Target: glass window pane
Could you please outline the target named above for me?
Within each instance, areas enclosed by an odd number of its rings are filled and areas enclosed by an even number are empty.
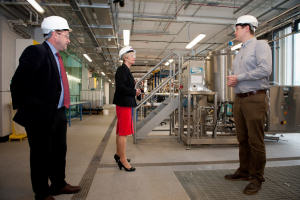
[[[292,35],[288,36],[285,35],[290,34],[292,30],[291,26],[286,28],[278,31],[274,34],[274,39],[276,40],[274,46],[274,69],[274,82],[279,84],[280,85],[292,85],[293,67],[292,59],[293,57],[293,37]]]
[[[294,73],[293,71],[294,78],[293,76],[294,80],[294,85],[298,85],[299,87],[300,83],[300,56],[299,58],[300,52],[300,33],[296,33],[298,34],[294,34]],[[298,28],[300,31],[300,25],[299,25],[300,23],[298,23]]]
[[[285,61],[284,65],[285,69],[285,85],[292,85],[292,74],[293,66],[292,62],[293,54],[293,48],[292,41],[292,37],[294,36],[290,35],[284,38],[285,40]],[[290,27],[289,27],[285,29],[285,35],[286,35],[292,32],[292,28]]]

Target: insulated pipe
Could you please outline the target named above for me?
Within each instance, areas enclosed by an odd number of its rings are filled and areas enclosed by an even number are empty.
[[[76,1],[77,0],[70,0],[70,4],[74,11],[76,12],[78,17],[83,25],[85,29],[88,33],[91,39],[95,42],[96,46],[96,47],[100,47],[101,46],[95,36],[92,30],[89,26],[89,25],[80,8]],[[105,60],[107,63],[107,60],[103,54],[99,54],[102,56],[103,60]]]
[[[234,12],[233,14],[236,14],[237,13],[241,10],[247,6],[253,1],[255,0],[250,0],[244,4],[235,11]]]
[[[120,46],[118,45],[119,43],[119,38],[117,33],[119,32],[118,19],[117,21],[118,15],[118,8],[119,7],[115,6],[115,15],[113,12],[113,0],[110,0],[110,9],[112,14],[113,28],[113,33],[115,34],[116,34],[116,35],[117,45]],[[117,49],[119,52],[119,48],[118,46]]]
[[[190,22],[208,24],[226,24],[224,25],[230,24],[230,25],[234,24],[236,20],[234,19],[227,18],[209,17],[198,17],[182,16],[174,17],[176,16],[171,16],[155,15],[157,16],[149,15],[137,15],[133,16],[133,14],[129,13],[119,13],[119,19],[126,19],[131,20],[134,16],[134,18],[138,18],[143,19],[143,18],[148,19],[152,19],[156,21],[159,20],[167,20],[173,22]]]
[[[278,18],[291,11],[300,7],[300,4],[297,5],[291,8],[276,16],[265,22],[260,25],[260,27],[261,27],[269,23]],[[227,42],[223,44],[216,48],[216,50],[219,50],[227,46],[227,45],[229,41],[228,40]],[[273,8],[271,9],[273,9],[283,4],[284,3],[286,3],[286,1],[277,5]],[[256,35],[257,37],[263,34],[261,33],[257,33]],[[263,16],[263,15],[267,14],[267,12],[265,12],[265,13],[259,16],[258,18]],[[269,30],[269,31],[273,30],[273,28],[267,30]],[[271,11],[272,10],[268,10],[268,13]],[[262,32],[264,33],[268,32],[266,31]],[[235,39],[231,40],[230,41],[234,41]]]

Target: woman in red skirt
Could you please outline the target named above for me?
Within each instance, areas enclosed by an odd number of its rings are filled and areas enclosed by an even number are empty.
[[[135,168],[130,165],[130,159],[127,159],[126,154],[126,146],[127,136],[134,134],[133,122],[132,117],[132,108],[136,106],[135,96],[139,96],[141,92],[140,89],[135,89],[135,84],[134,79],[130,71],[130,67],[135,63],[135,50],[130,46],[126,46],[119,51],[119,57],[123,60],[123,64],[118,68],[115,75],[115,79],[116,87],[113,102],[116,106],[117,121],[116,138],[116,153],[114,156],[114,158],[118,164],[120,171],[123,167],[126,171],[135,171]]]

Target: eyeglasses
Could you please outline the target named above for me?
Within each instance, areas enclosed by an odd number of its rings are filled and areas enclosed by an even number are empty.
[[[67,34],[64,34],[61,32],[56,31],[58,35],[62,35],[63,36],[67,39],[71,39],[70,38],[69,34],[65,35]]]

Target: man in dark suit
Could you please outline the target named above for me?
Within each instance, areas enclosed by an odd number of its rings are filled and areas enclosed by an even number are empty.
[[[65,50],[70,42],[69,37],[69,33],[70,29],[67,22],[64,18],[57,16],[52,16],[44,19],[41,25],[46,41],[39,45],[33,45],[26,48],[19,59],[19,65],[11,81],[11,91],[13,106],[18,111],[14,117],[14,121],[24,126],[27,133],[30,150],[30,163],[32,187],[35,194],[35,200],[54,200],[52,195],[77,193],[81,190],[80,186],[72,186],[65,181],[65,176],[66,154],[67,149],[66,140],[67,122],[65,113],[65,109],[69,107],[70,101],[68,81],[61,57],[58,52]],[[49,178],[51,182],[50,188],[48,182]]]

